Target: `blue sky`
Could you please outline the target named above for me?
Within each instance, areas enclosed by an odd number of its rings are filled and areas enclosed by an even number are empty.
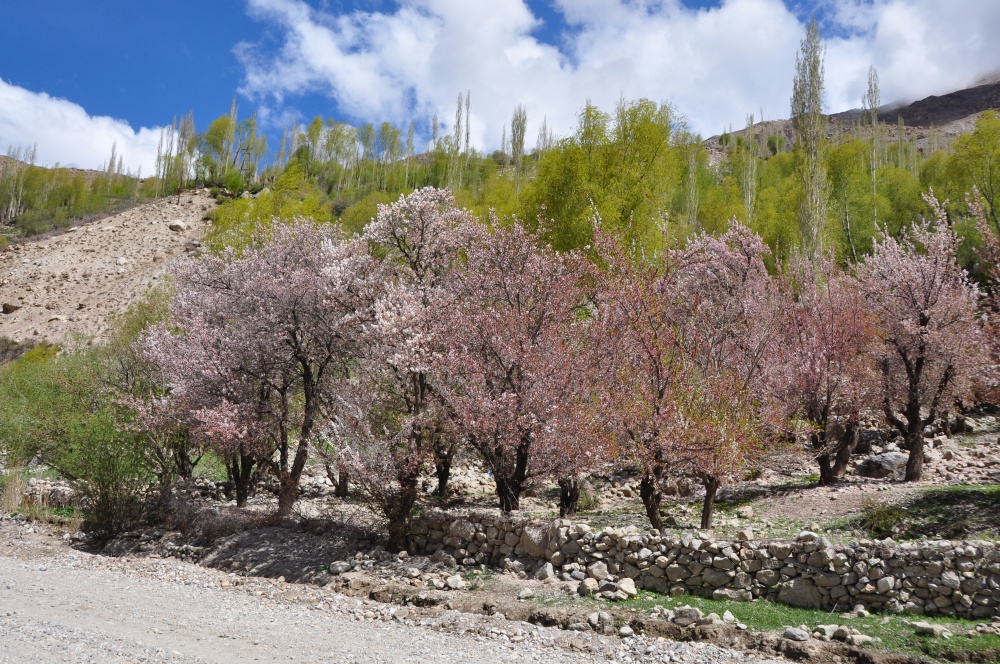
[[[827,107],[831,112],[858,106],[869,63],[879,67],[883,101],[908,100],[961,87],[1000,69],[1000,48],[990,29],[1000,23],[1000,3],[971,0],[717,0],[327,0],[177,0],[168,2],[37,0],[18,2],[0,2],[5,39],[0,40],[0,147],[38,143],[39,162],[95,167],[105,159],[114,140],[130,166],[151,173],[159,129],[174,117],[192,110],[199,130],[226,111],[235,94],[243,116],[256,109],[274,145],[283,125],[320,115],[353,121],[417,121],[419,133],[426,136],[433,113],[450,122],[457,92],[471,89],[473,142],[479,149],[495,149],[515,104],[526,104],[531,138],[543,118],[561,135],[572,131],[576,113],[588,99],[608,109],[622,96],[672,101],[694,131],[707,135],[744,123],[748,112],[767,118],[786,117],[795,55],[809,15],[819,14],[827,41]]]

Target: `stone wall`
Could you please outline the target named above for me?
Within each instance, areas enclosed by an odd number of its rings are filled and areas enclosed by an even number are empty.
[[[891,540],[853,542],[849,545],[836,545],[816,533],[802,531],[794,541],[722,541],[686,535],[643,533],[634,528],[594,531],[587,524],[560,520],[550,522],[520,522],[488,514],[458,515],[432,511],[416,522],[410,551],[430,554],[449,563],[471,566],[481,563],[540,578],[578,583],[580,594],[604,593],[610,598],[633,585],[664,594],[690,594],[739,601],[761,598],[801,607],[848,612],[860,604],[867,610],[960,616],[978,618],[997,615],[1000,598],[1000,546],[994,542],[931,542],[894,544]]]

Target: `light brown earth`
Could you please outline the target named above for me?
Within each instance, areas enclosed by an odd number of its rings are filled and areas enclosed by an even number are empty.
[[[208,222],[203,218],[217,204],[203,190],[172,197],[143,204],[125,212],[74,228],[54,236],[14,244],[0,254],[0,307],[11,313],[0,313],[0,336],[18,341],[68,343],[76,333],[99,340],[106,332],[109,316],[120,312],[162,278],[169,260],[195,247],[188,244],[199,239]],[[172,231],[168,226],[175,221],[181,221],[188,230]]]

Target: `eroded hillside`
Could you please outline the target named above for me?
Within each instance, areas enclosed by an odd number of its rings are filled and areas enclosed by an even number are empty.
[[[109,316],[123,310],[163,275],[170,259],[194,248],[208,222],[203,218],[216,204],[205,191],[197,191],[144,204],[126,212],[75,228],[55,236],[13,245],[0,254],[0,335],[19,341],[67,342],[76,334],[98,339],[105,333]]]

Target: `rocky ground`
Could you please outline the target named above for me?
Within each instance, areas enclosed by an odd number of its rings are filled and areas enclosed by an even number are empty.
[[[47,340],[54,343],[68,342],[74,334],[99,338],[105,333],[109,315],[121,312],[161,277],[170,258],[196,249],[207,222],[203,217],[217,205],[205,190],[184,193],[180,198],[170,197],[144,204],[125,212],[77,227],[50,237],[13,244],[0,254],[0,335],[19,342]]]

